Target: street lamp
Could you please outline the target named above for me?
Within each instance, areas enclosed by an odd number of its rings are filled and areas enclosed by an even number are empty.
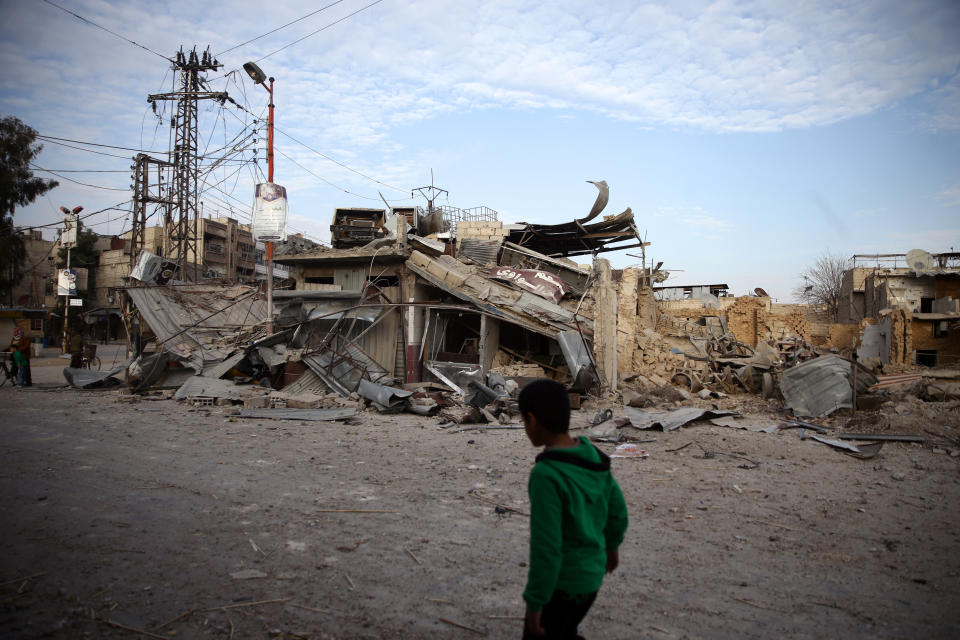
[[[269,94],[268,115],[268,140],[267,151],[268,173],[268,183],[274,183],[274,109],[273,92],[274,78],[269,76],[269,88],[266,84],[267,76],[253,61],[243,63],[243,68],[255,84],[262,85]],[[272,334],[273,324],[273,254],[274,248],[272,240],[268,240],[266,244],[267,256],[267,335]]]
[[[79,222],[77,216],[84,208],[81,206],[76,206],[71,210],[64,206],[59,207],[64,216],[64,230],[61,236],[61,243],[67,245],[67,253],[66,270],[69,274],[70,270],[71,254],[71,247],[76,243],[79,230]],[[62,337],[62,349],[65,354],[69,349],[67,334],[69,323],[70,296],[69,279],[68,284],[67,293],[65,299],[65,304]]]

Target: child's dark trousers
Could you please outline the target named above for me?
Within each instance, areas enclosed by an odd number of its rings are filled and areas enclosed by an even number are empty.
[[[569,594],[559,591],[555,591],[550,601],[544,606],[541,616],[541,626],[546,630],[546,636],[538,636],[531,633],[524,626],[523,640],[541,640],[545,638],[549,640],[576,640],[580,637],[577,632],[578,626],[591,607],[596,597],[597,592],[586,594]]]

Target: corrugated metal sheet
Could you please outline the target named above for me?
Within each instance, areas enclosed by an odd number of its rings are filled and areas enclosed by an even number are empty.
[[[344,290],[362,290],[367,276],[367,270],[353,266],[349,267],[340,267],[334,268],[334,284],[339,286]]]
[[[492,265],[496,263],[498,253],[503,240],[502,238],[495,240],[484,240],[472,238],[463,238],[458,241],[458,257],[463,258],[467,258],[479,265]]]
[[[361,343],[363,350],[386,371],[391,372],[395,370],[398,331],[400,319],[400,313],[396,310],[391,310],[379,323],[363,336]]]
[[[174,393],[174,399],[183,399],[199,397],[225,398],[232,400],[243,400],[250,397],[267,395],[270,390],[256,385],[237,385],[230,381],[198,376],[192,376]]]
[[[332,421],[350,418],[356,414],[356,409],[349,408],[315,409],[275,408],[277,409],[242,409],[232,415],[242,418],[317,421]]]
[[[780,386],[786,405],[792,409],[795,415],[802,417],[822,417],[842,408],[852,408],[851,380],[852,372],[851,362],[837,355],[826,355],[805,362],[785,371],[782,375]],[[872,373],[861,367],[858,372],[858,395],[867,393],[868,388],[878,382]]]
[[[362,377],[383,384],[390,384],[394,381],[390,374],[361,349],[353,345],[340,340],[336,340],[337,344],[337,352],[329,350],[319,354],[304,357],[302,361],[332,389],[345,396],[356,390]]]
[[[322,394],[327,388],[324,382],[311,370],[307,368],[296,381],[284,387],[282,393],[288,395],[295,395],[307,393],[318,393]]]
[[[131,288],[126,290],[144,321],[156,335],[164,350],[179,359],[199,373],[208,365],[220,362],[234,351],[234,338],[241,332],[263,322],[266,317],[266,303],[256,295],[256,290],[250,287],[236,287],[228,288],[202,285],[187,287],[153,287]]]
[[[221,362],[215,365],[206,367],[202,373],[203,377],[221,378],[231,369],[237,365],[245,356],[245,352],[242,351],[227,358]]]

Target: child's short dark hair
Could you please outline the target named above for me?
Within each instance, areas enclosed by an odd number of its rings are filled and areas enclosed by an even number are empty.
[[[518,397],[519,410],[524,417],[532,413],[542,425],[549,431],[555,433],[565,433],[569,430],[570,414],[570,403],[568,394],[562,385],[553,380],[547,379],[539,379],[530,383],[522,389]]]

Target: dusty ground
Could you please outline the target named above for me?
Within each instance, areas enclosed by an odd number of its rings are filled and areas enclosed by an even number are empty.
[[[120,404],[117,391],[17,390],[0,387],[3,563],[0,572],[0,635],[7,638],[421,638],[520,637],[528,517],[514,512],[499,513],[493,502],[527,512],[525,481],[535,452],[519,430],[448,432],[432,418],[361,413],[359,424],[227,419],[224,408],[198,410],[170,401]],[[627,498],[632,523],[621,553],[621,568],[607,580],[581,631],[588,638],[768,638],[772,637],[955,638],[960,634],[960,463],[948,444],[887,444],[877,458],[859,461],[789,431],[771,435],[699,424],[668,433],[649,433],[648,459],[614,460],[615,472]],[[956,409],[900,401],[857,420],[860,429],[908,427],[956,438],[960,417]],[[58,362],[35,365],[35,379],[41,387],[60,383]],[[776,407],[743,396],[723,402],[770,417]],[[581,425],[591,417],[585,410],[575,417]]]

